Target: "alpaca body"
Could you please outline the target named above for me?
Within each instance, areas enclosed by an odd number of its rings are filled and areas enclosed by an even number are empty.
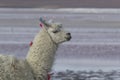
[[[10,56],[0,55],[0,80],[34,80],[33,77],[33,75],[30,68],[29,67],[28,63],[24,60],[20,60],[15,58],[16,57]]]

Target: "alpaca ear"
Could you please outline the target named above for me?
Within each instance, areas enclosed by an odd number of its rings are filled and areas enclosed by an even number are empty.
[[[50,25],[47,21],[42,18],[40,18],[40,22],[42,23],[47,27],[51,26]]]
[[[49,27],[47,28],[51,27],[54,22],[51,18],[50,20],[46,21],[44,21],[44,24],[47,26],[45,27]]]
[[[51,26],[50,25],[49,23],[45,21],[45,22],[42,23],[47,27]]]
[[[54,22],[51,18],[48,22],[48,24],[50,24],[54,23]]]

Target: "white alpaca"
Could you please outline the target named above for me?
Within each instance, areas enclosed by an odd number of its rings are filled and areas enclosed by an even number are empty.
[[[57,49],[59,44],[63,42],[68,41],[71,39],[71,35],[63,30],[62,29],[62,25],[57,23],[49,23],[45,21],[43,21],[44,26],[40,32],[38,33],[33,42],[33,45],[31,46],[27,56],[25,60],[19,60],[14,57],[6,56],[0,56],[0,80],[47,80],[47,73],[50,71],[53,64],[54,60],[55,53]]]

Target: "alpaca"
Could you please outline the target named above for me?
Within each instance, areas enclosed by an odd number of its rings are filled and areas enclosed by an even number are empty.
[[[62,29],[62,25],[57,23],[46,22],[44,19],[43,21],[40,21],[43,23],[44,27],[42,27],[42,30],[38,33],[33,41],[32,45],[29,50],[27,57],[24,60],[18,59],[13,56],[4,55],[0,55],[0,80],[47,80],[47,75],[51,70],[52,65],[53,65],[55,53],[60,43],[67,41],[69,41],[71,39],[71,35],[63,30]]]
[[[62,24],[58,23],[54,23],[49,21],[50,22],[43,21],[42,22],[44,26],[43,28],[42,26],[42,29],[37,35],[33,41],[33,45],[31,46],[26,59],[28,63],[33,71],[34,76],[35,80],[47,80],[47,73],[50,72],[52,65],[53,65],[55,53],[60,43],[67,41],[69,41],[71,38],[71,34],[66,32],[62,29]]]

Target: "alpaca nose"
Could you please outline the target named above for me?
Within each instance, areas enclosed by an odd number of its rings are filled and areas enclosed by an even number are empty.
[[[67,37],[66,38],[68,42],[72,37],[71,38],[71,33],[66,33]]]
[[[67,35],[71,35],[71,33],[66,33]]]

